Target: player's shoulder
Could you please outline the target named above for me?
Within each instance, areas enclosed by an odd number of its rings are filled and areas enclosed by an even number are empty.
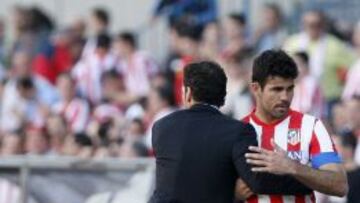
[[[298,111],[292,110],[290,110],[290,122],[298,122],[298,126],[303,129],[305,128],[308,129],[314,129],[316,123],[319,123],[317,122],[321,120],[313,115],[307,113],[303,113]]]
[[[291,109],[289,113],[290,117],[292,118],[294,117],[301,118],[302,121],[309,120],[315,120],[313,121],[319,120],[318,118],[308,113],[303,113],[299,111],[293,110]]]

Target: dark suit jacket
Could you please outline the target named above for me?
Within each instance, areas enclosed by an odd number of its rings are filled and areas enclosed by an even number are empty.
[[[150,201],[152,203],[232,203],[234,200],[234,189],[237,178],[240,177],[245,181],[253,192],[260,194],[307,194],[312,191],[290,177],[284,176],[278,176],[251,172],[251,167],[247,164],[244,155],[248,150],[248,145],[257,145],[256,134],[252,126],[230,118],[222,114],[215,108],[211,106],[203,104],[198,104],[187,110],[182,110],[171,114],[155,123],[152,132],[153,140],[153,144],[156,160],[156,182],[155,191]]]

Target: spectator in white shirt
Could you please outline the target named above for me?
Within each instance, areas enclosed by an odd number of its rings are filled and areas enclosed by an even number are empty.
[[[84,47],[82,56],[84,57],[88,57],[94,54],[96,48],[97,42],[97,37],[102,34],[108,34],[108,29],[110,21],[110,17],[108,12],[104,9],[100,8],[94,8],[90,16],[91,37],[86,41],[85,47]]]
[[[118,35],[115,40],[114,47],[116,54],[120,59],[117,65],[118,70],[123,76],[126,88],[131,93],[139,97],[142,97],[147,95],[150,89],[150,82],[151,78],[155,76],[158,72],[158,67],[152,58],[144,52],[137,49],[137,43],[135,37],[132,33],[128,32],[123,32]]]
[[[145,143],[148,148],[152,149],[152,135],[151,130],[154,123],[160,119],[168,115],[174,111],[175,100],[171,86],[167,85],[165,86],[157,87],[153,87],[150,92],[148,98],[147,110],[148,116],[150,119],[149,126],[148,124],[145,139]]]
[[[75,82],[69,74],[63,74],[58,77],[57,82],[57,86],[61,96],[61,100],[53,106],[53,112],[62,117],[66,122],[70,132],[74,133],[84,131],[88,122],[89,118],[89,106],[86,100],[76,97],[75,88]]]
[[[297,79],[294,91],[294,96],[292,101],[291,108],[297,111],[304,113],[309,113],[318,117],[322,118],[325,110],[325,102],[320,85],[314,76],[310,74],[309,63],[309,58],[307,52],[296,52],[294,58],[295,61],[299,70],[299,76]]]
[[[342,99],[347,100],[351,99],[354,96],[360,96],[360,21],[359,21],[355,28],[353,36],[353,42],[355,46],[355,50],[354,50],[357,56],[357,60],[355,62],[351,67],[347,74],[346,81],[343,92],[342,97]]]
[[[100,102],[102,94],[101,91],[101,77],[102,73],[111,69],[115,67],[115,59],[110,50],[111,40],[109,36],[102,34],[97,37],[97,43],[95,51],[95,54],[90,57],[83,57],[75,66],[72,72],[72,74],[76,81],[78,89],[81,95],[82,96],[87,99],[93,104],[96,104]]]

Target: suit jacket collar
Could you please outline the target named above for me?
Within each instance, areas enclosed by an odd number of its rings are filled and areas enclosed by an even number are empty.
[[[203,103],[199,103],[192,105],[190,108],[190,110],[195,111],[207,111],[215,113],[221,114],[221,113],[217,107],[209,104]]]

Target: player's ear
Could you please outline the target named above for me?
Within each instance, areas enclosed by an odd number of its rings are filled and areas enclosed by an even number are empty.
[[[250,85],[250,91],[251,91],[253,95],[257,95],[260,90],[261,92],[261,87],[259,83],[257,82],[251,82]]]

